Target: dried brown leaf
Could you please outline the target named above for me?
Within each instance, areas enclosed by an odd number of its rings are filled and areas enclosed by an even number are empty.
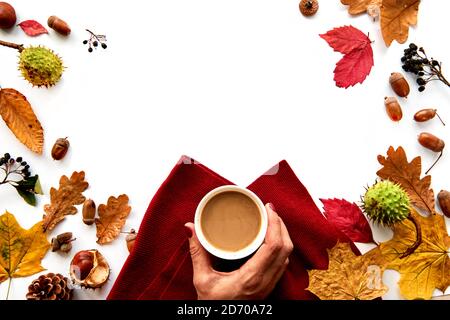
[[[305,290],[308,290],[317,296],[322,300],[371,300],[380,297],[388,291],[381,280],[382,267],[379,264],[380,254],[374,254],[374,250],[363,256],[355,256],[348,243],[338,243],[333,249],[328,250],[329,258],[329,263],[328,270],[312,270],[308,271],[309,277],[309,287]]]
[[[341,0],[341,3],[345,5],[349,5],[348,12],[352,15],[357,15],[362,13],[367,12],[373,17],[375,16],[368,11],[371,11],[371,9],[377,8],[379,9],[381,5],[382,1],[383,0]]]
[[[407,219],[399,223],[394,226],[394,235],[391,240],[381,244],[379,248],[383,257],[386,262],[386,268],[397,270],[401,275],[399,283],[400,290],[403,296],[408,299],[431,299],[435,287],[443,292],[450,286],[450,238],[446,230],[445,218],[441,215],[436,214],[425,218],[412,209],[411,215],[421,225],[422,241],[418,248],[411,254],[404,258],[400,256],[409,249],[416,240],[416,229],[413,223]]]
[[[18,277],[25,277],[39,272],[45,270],[41,265],[41,261],[51,246],[42,230],[42,223],[40,222],[34,225],[31,229],[27,230],[23,229],[16,220],[13,214],[6,212],[0,217],[0,284],[9,278]]]
[[[17,138],[20,141],[32,151],[42,155],[44,139],[43,129],[32,108],[26,97],[16,90],[14,89],[0,89],[0,114],[7,125]]]
[[[95,219],[97,231],[97,243],[101,244],[105,244],[111,242],[119,235],[121,230],[124,225],[129,214],[132,208],[128,205],[129,199],[127,195],[122,195],[117,198],[111,196],[108,200],[107,204],[101,204],[98,208],[98,216],[100,217]]]
[[[82,194],[89,186],[88,182],[84,180],[85,176],[84,170],[80,172],[74,172],[70,178],[70,179],[66,176],[62,176],[60,179],[59,189],[51,188],[50,193],[51,204],[44,205],[45,216],[44,214],[43,225],[44,231],[51,231],[58,223],[64,219],[66,215],[72,215],[77,213],[77,209],[73,206],[81,204],[87,199]]]
[[[419,157],[414,158],[409,164],[404,150],[401,146],[396,150],[392,147],[390,147],[387,153],[387,157],[379,155],[378,158],[379,163],[384,167],[377,172],[377,174],[380,178],[400,184],[408,194],[413,205],[419,209],[431,214],[435,214],[435,203],[434,192],[431,188],[431,176],[426,176],[421,179],[421,158]]]
[[[383,0],[382,3],[380,16],[381,16],[380,22],[383,38],[387,46],[390,46],[394,39],[400,43],[404,43],[407,41],[409,32],[409,26],[413,26],[417,24],[417,19],[420,1],[421,0]]]

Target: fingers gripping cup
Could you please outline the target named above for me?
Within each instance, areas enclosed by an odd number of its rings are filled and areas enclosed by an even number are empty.
[[[196,233],[201,244],[211,254],[219,258],[227,260],[236,260],[244,258],[251,255],[263,244],[266,233],[268,224],[267,213],[263,203],[255,194],[247,189],[232,185],[219,187],[211,191],[202,199],[197,208],[194,221]]]

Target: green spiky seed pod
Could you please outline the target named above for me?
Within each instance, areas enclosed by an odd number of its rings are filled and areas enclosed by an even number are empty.
[[[55,85],[60,79],[64,70],[63,63],[59,56],[49,49],[41,46],[35,47],[31,46],[22,50],[20,54],[19,68],[24,78],[34,86],[41,87],[41,86],[50,87]]]
[[[410,201],[408,196],[401,186],[390,181],[385,180],[377,183],[366,191],[363,201],[363,208],[369,219],[370,219],[376,223],[385,226],[390,227],[408,217],[410,213]]]

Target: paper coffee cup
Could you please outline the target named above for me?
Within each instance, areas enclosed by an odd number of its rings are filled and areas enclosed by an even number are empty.
[[[227,260],[235,260],[247,257],[254,253],[262,244],[264,241],[268,225],[268,220],[266,208],[262,202],[254,193],[247,189],[232,185],[226,185],[213,190],[203,197],[197,208],[194,221],[196,234],[203,247],[210,253],[219,258]]]

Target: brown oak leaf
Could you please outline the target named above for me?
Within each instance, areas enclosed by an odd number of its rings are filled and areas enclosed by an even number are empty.
[[[350,15],[357,15],[366,12],[375,19],[380,15],[380,22],[383,38],[387,46],[390,46],[394,39],[400,43],[405,43],[408,38],[409,30],[409,26],[413,26],[417,24],[417,19],[420,2],[420,0],[341,0],[341,3],[349,6],[348,11]]]
[[[59,189],[51,188],[50,195],[51,203],[44,206],[44,210],[46,213],[43,220],[43,227],[44,231],[50,231],[60,222],[64,219],[66,215],[72,215],[77,213],[77,209],[73,206],[81,204],[86,200],[82,193],[87,189],[89,185],[87,181],[85,181],[85,175],[84,170],[80,172],[74,172],[70,178],[70,179],[65,175],[60,178]]]
[[[421,0],[383,0],[382,3],[380,16],[381,16],[380,22],[382,34],[386,45],[390,46],[394,39],[400,43],[404,43],[407,41],[409,32],[409,26],[413,26],[417,24],[417,19],[420,1]]]
[[[16,90],[14,89],[0,89],[0,113],[6,124],[17,138],[21,142],[32,151],[41,155],[43,150],[44,136],[43,129],[32,108],[26,97]]]
[[[349,5],[348,12],[352,15],[357,15],[362,13],[367,12],[371,17],[376,18],[379,16],[381,3],[382,3],[382,0],[341,0],[341,3],[345,5]]]
[[[408,194],[413,205],[419,209],[431,214],[435,214],[435,203],[434,192],[431,188],[431,176],[426,176],[421,179],[421,157],[416,157],[409,163],[404,149],[400,147],[396,150],[392,147],[390,147],[387,153],[387,157],[379,155],[378,158],[379,163],[384,167],[377,172],[377,174],[380,178],[400,184]]]
[[[0,218],[0,284],[9,278],[18,277],[26,277],[45,270],[41,265],[41,261],[49,249],[50,245],[42,229],[42,222],[35,224],[31,229],[26,230],[21,227],[16,220],[13,214],[6,212]]]
[[[122,228],[125,223],[128,216],[132,208],[128,205],[129,199],[127,195],[122,195],[117,198],[111,196],[108,200],[106,205],[102,203],[98,208],[98,216],[100,217],[95,219],[97,231],[97,243],[101,244],[105,244],[111,242],[119,235]]]
[[[416,240],[416,229],[411,221],[407,219],[395,225],[393,230],[395,234],[391,240],[381,244],[379,248],[383,257],[386,262],[386,268],[397,270],[401,275],[399,282],[400,291],[403,296],[408,299],[431,299],[435,287],[443,292],[447,289],[450,284],[450,238],[446,229],[445,218],[441,215],[435,214],[428,217],[423,217],[413,209],[410,214],[421,224],[422,241],[418,248],[411,254],[404,258],[400,257]]]
[[[309,287],[305,290],[308,290],[317,296],[322,300],[371,300],[380,297],[388,291],[388,288],[382,283],[381,279],[382,269],[380,261],[380,254],[375,254],[377,250],[372,250],[368,254],[356,257],[348,243],[338,243],[333,249],[328,250],[329,260],[328,270],[309,270]]]

